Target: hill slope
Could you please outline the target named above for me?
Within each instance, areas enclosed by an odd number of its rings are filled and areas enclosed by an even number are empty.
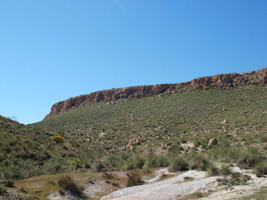
[[[66,138],[65,146],[68,151],[65,158],[76,162],[76,167],[92,167],[96,170],[132,169],[136,168],[168,166],[177,155],[185,155],[188,159],[198,152],[206,155],[211,159],[222,159],[228,162],[239,162],[242,166],[251,167],[257,166],[266,156],[267,144],[267,113],[266,109],[267,101],[267,90],[266,85],[250,85],[242,87],[234,88],[227,90],[217,89],[185,91],[172,94],[164,94],[137,99],[126,99],[121,101],[90,103],[84,106],[69,111],[32,125]],[[210,149],[208,143],[211,138],[216,138],[219,144],[214,148]],[[256,155],[259,159],[251,164]],[[74,161],[73,156],[80,157]],[[253,146],[257,149],[247,148]],[[159,157],[163,154],[165,158]]]
[[[60,132],[64,132],[65,136],[72,143],[76,143],[82,146],[106,145],[112,148],[117,149],[127,144],[129,140],[138,137],[141,141],[141,146],[148,145],[150,141],[164,145],[172,138],[200,135],[211,133],[229,134],[234,135],[264,133],[267,129],[266,125],[267,117],[266,109],[267,101],[267,93],[266,86],[248,86],[241,88],[236,88],[229,90],[213,90],[207,91],[203,90],[189,91],[173,94],[167,94],[159,96],[155,96],[134,100],[129,99],[122,102],[105,103],[107,102],[92,103],[87,105],[64,113],[36,124],[36,125],[46,129],[55,133]],[[75,141],[71,141],[71,137],[75,137]],[[229,121],[222,124],[225,119]]]
[[[148,95],[144,98],[133,99],[129,97],[110,101],[87,102],[79,106],[75,106],[38,123],[25,126],[6,118],[0,116],[0,135],[1,139],[0,154],[0,178],[25,178],[42,174],[58,173],[83,169],[88,170],[93,167],[94,171],[160,167],[170,165],[177,155],[185,156],[193,161],[196,154],[204,155],[216,161],[222,159],[226,162],[238,162],[244,167],[256,167],[266,158],[267,130],[267,113],[266,109],[267,101],[267,90],[265,82],[266,69],[250,74],[250,84],[245,84],[245,76],[238,74],[239,82],[229,79],[233,86],[226,89],[220,88],[219,82],[214,83],[213,78],[203,78],[204,82],[209,80],[209,87],[205,86],[201,89],[193,89],[187,85],[180,89],[168,90],[157,95]],[[50,139],[55,135],[59,135],[65,138],[65,144],[57,144]],[[213,148],[207,145],[211,138],[216,138],[219,144]],[[220,75],[225,80],[230,76]]]
[[[184,90],[209,89],[210,87],[214,88],[227,89],[235,87],[242,87],[246,85],[263,85],[267,83],[267,68],[265,68],[260,70],[247,73],[238,73],[222,74],[214,76],[197,78],[191,81],[183,83],[175,84],[162,84],[151,86],[142,86],[130,87],[115,89],[105,90],[92,93],[87,95],[83,95],[76,97],[71,98],[57,103],[52,106],[51,111],[45,118],[46,119],[50,118],[54,116],[75,108],[80,107],[92,102],[106,101],[110,101],[128,99],[137,99],[142,97],[158,95],[164,93],[176,93]]]
[[[56,151],[53,151],[54,144],[50,139],[51,136],[47,132],[43,132],[39,129],[33,128],[29,128],[10,119],[0,116],[0,179],[11,179],[26,178],[37,175],[44,174],[57,173],[59,169],[57,171],[57,165],[64,162]],[[67,169],[61,166],[60,166],[60,172]]]

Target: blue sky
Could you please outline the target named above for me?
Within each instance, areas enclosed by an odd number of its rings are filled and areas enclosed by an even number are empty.
[[[75,96],[99,90],[138,85],[146,85],[162,83],[176,83],[186,81],[198,77],[230,72],[243,72],[257,70],[267,66],[267,0],[261,0],[97,0],[46,0],[42,1],[32,0],[2,0],[0,6],[0,114],[9,117],[15,117],[18,121],[26,124],[40,121],[49,112],[52,105],[57,102]]]

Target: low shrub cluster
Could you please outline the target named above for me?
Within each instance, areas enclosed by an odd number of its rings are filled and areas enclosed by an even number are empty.
[[[180,157],[176,157],[169,170],[172,172],[183,171],[189,170],[189,165],[187,161],[184,158]]]
[[[241,173],[235,172],[234,174],[233,172],[229,178],[223,177],[225,178],[218,178],[217,181],[222,185],[234,186],[235,185],[243,185],[247,184],[248,181],[252,179],[251,178],[249,175],[242,175]]]
[[[67,176],[63,176],[58,180],[58,184],[62,189],[72,192],[74,194],[81,196],[83,195],[83,188],[74,181],[70,176],[66,175]]]
[[[254,170],[257,177],[262,177],[266,175],[267,175],[267,162],[263,162],[259,164],[255,169],[256,170]]]
[[[15,187],[14,182],[10,180],[5,180],[7,181],[2,181],[1,184],[6,187],[14,188]]]
[[[129,172],[126,174],[128,178],[127,183],[127,187],[130,187],[144,184],[144,182],[141,178],[140,174],[139,174],[136,172]]]
[[[7,191],[6,190],[3,186],[0,186],[0,196],[4,195]]]

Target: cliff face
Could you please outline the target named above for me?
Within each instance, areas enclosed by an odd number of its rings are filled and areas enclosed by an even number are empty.
[[[45,118],[46,119],[50,118],[54,116],[65,112],[71,109],[77,108],[91,102],[108,101],[112,101],[120,99],[125,99],[130,98],[135,99],[154,95],[158,95],[162,93],[173,93],[178,92],[182,90],[199,89],[203,89],[207,90],[211,88],[215,88],[228,89],[234,87],[241,87],[247,85],[263,85],[267,83],[267,68],[265,68],[260,70],[247,73],[238,73],[222,74],[214,76],[204,77],[195,79],[191,81],[182,83],[174,84],[162,84],[151,86],[139,86],[105,90],[91,93],[91,94],[74,97],[57,103],[52,106],[51,111]]]

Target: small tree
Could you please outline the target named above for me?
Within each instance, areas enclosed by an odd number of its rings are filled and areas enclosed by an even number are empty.
[[[57,143],[57,144],[61,144],[65,142],[65,141],[64,137],[57,135],[52,137],[51,136],[51,140]]]

